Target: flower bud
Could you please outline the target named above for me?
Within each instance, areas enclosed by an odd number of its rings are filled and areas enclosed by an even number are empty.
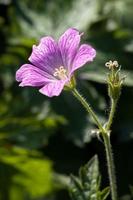
[[[124,80],[125,78],[126,77],[121,77],[121,68],[118,63],[117,61],[111,61],[111,60],[104,65],[109,68],[110,72],[108,75],[107,79],[108,87],[108,95],[115,100],[117,100],[119,97],[121,92],[121,88]]]

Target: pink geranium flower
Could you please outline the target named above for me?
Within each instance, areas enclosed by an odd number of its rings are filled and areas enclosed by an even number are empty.
[[[77,29],[69,28],[61,37],[57,43],[52,37],[43,37],[40,41],[39,46],[33,45],[33,49],[29,60],[32,64],[25,64],[20,67],[16,73],[16,79],[22,87],[27,86],[38,87],[40,92],[45,95],[50,97],[59,95],[63,89],[65,85],[69,85],[69,84],[74,73],[78,68],[82,67],[85,63],[93,61],[93,60],[96,55],[96,50],[89,45],[85,44],[79,45],[80,41],[81,35]]]

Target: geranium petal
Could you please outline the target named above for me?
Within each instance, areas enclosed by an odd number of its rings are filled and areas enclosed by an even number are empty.
[[[67,82],[62,80],[58,80],[54,82],[52,82],[47,84],[39,90],[41,93],[49,97],[58,96],[59,96],[64,87],[65,83]]]
[[[43,85],[51,81],[54,81],[54,77],[53,77],[47,73],[40,69],[30,64],[25,64],[21,66],[19,70],[17,70],[16,75],[16,79],[18,82],[22,82],[20,84],[20,86],[24,87],[22,86],[34,86],[38,87]]]
[[[54,71],[54,69],[60,67],[58,66],[62,66],[62,59],[57,42],[51,37],[43,37],[40,41],[40,42],[38,46],[34,45],[33,44],[33,48],[31,56],[29,57],[29,61],[34,65],[44,70],[52,75]]]
[[[78,30],[71,28],[67,30],[60,38],[58,44],[61,52],[63,63],[64,63],[64,67],[68,68],[68,70],[70,69],[72,62],[77,52],[79,46],[80,40],[81,35],[80,35]]]
[[[73,64],[71,71],[72,74],[76,69],[77,69],[81,67],[88,62],[92,62],[96,55],[96,50],[89,45],[84,44],[82,45],[81,45],[74,59]]]

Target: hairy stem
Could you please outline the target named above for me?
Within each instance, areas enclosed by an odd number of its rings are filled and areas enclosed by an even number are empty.
[[[107,134],[102,134],[104,142],[105,147],[106,155],[108,170],[110,184],[111,194],[112,200],[116,200],[118,199],[117,194],[117,187],[116,182],[115,169],[113,156],[112,149],[110,141],[110,134],[106,133]]]
[[[106,127],[107,132],[110,128],[112,124],[115,112],[117,103],[117,99],[111,99],[111,108],[108,121]]]
[[[72,91],[73,94],[81,103],[90,115],[92,116],[95,123],[98,127],[101,132],[104,132],[104,129],[102,125],[99,121],[99,120],[96,115],[95,113],[90,106],[83,97],[78,91],[75,87]]]

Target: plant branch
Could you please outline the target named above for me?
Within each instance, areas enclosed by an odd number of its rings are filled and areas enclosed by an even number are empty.
[[[117,99],[115,99],[111,98],[111,108],[108,121],[106,127],[106,131],[110,130],[110,128],[112,124],[115,112],[117,103]]]
[[[73,95],[80,101],[83,106],[91,116],[92,116],[95,123],[98,127],[101,132],[105,132],[103,127],[101,123],[100,121],[99,123],[99,120],[96,115],[95,113],[90,106],[86,101],[82,95],[80,94],[76,88],[75,87],[72,91]]]

